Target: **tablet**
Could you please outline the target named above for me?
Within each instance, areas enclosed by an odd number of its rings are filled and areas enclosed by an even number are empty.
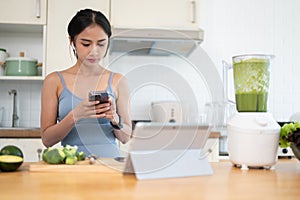
[[[138,179],[143,179],[166,178],[213,174],[212,170],[206,158],[201,152],[210,134],[210,127],[205,125],[174,123],[146,123],[142,123],[137,123],[134,130],[130,148],[129,151],[128,156],[125,160],[125,164],[123,173],[134,173]]]
[[[202,149],[204,146],[209,136],[210,132],[209,126],[205,125],[192,124],[176,123],[169,123],[147,122],[141,122],[137,123],[133,132],[133,135],[131,143],[130,151],[147,150],[151,150],[156,151],[160,150],[183,149]]]

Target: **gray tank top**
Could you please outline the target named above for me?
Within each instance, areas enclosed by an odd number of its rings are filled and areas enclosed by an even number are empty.
[[[73,145],[77,145],[79,151],[84,151],[87,155],[94,154],[101,157],[117,157],[120,155],[118,146],[116,142],[116,138],[114,134],[113,129],[109,122],[109,119],[105,118],[94,118],[90,119],[80,119],[71,130],[68,134],[60,143],[65,146],[66,144]],[[61,94],[59,97],[58,112],[58,116],[57,120],[60,121],[72,110],[83,100],[71,92],[66,86],[65,81],[61,73],[62,72],[57,72],[61,80],[63,85],[63,89]],[[111,84],[112,82],[113,73],[111,72],[107,88],[107,91],[114,101],[115,100],[115,96],[113,92]]]

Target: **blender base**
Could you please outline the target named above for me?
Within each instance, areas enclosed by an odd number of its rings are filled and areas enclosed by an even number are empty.
[[[236,113],[230,120],[227,125],[228,137],[228,146],[229,160],[243,170],[247,170],[252,168],[261,169],[274,169],[278,158],[277,155],[279,140],[280,127],[273,117],[270,113],[258,113],[252,112],[247,113],[245,112],[243,113]]]

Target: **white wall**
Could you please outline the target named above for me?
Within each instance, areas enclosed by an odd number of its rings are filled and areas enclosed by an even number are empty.
[[[300,84],[300,80],[297,76],[300,72],[298,61],[300,49],[300,26],[299,22],[300,16],[300,1],[296,0],[204,0],[200,0],[201,4],[200,24],[205,31],[205,38],[202,46],[218,68],[220,72],[222,68],[221,63],[222,60],[231,61],[231,57],[235,55],[249,53],[257,53],[274,54],[276,57],[271,66],[271,77],[269,109],[277,120],[288,120],[290,115],[294,112],[300,111],[300,104],[298,103],[300,98],[300,91],[298,88]],[[233,95],[232,82],[231,84],[231,98]]]
[[[204,112],[204,107],[206,102],[211,101],[211,91],[206,83],[202,74],[198,67],[189,62],[186,58],[179,56],[156,57],[134,56],[130,56],[126,55],[111,56],[109,69],[121,73],[128,79],[131,99],[131,111],[133,120],[151,120],[151,105],[153,102],[168,101],[176,101],[180,102],[180,109],[182,109],[183,115],[183,120],[188,121],[196,121],[199,112]],[[207,67],[210,67],[209,59],[206,63]]]

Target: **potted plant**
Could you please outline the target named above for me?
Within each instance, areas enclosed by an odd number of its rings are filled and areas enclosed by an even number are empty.
[[[285,148],[290,147],[292,150],[295,156],[299,161],[300,159],[300,124],[297,120],[296,122],[286,123],[281,127],[280,134],[279,143],[280,147]]]

